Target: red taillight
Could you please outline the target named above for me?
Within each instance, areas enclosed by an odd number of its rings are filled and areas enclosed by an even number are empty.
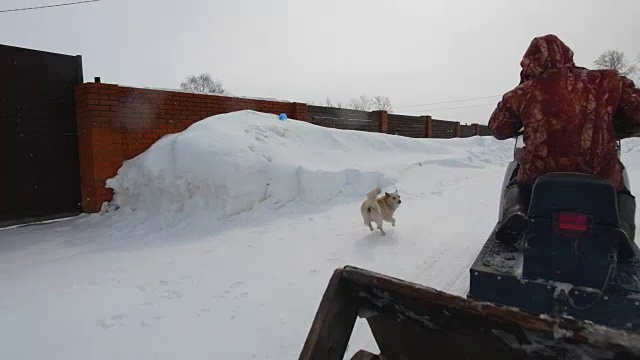
[[[589,224],[589,220],[588,216],[583,214],[575,213],[562,212],[557,215],[557,222],[559,230],[578,231],[584,231],[588,230]]]

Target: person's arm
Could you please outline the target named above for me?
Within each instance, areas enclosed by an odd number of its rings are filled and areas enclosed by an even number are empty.
[[[640,89],[636,88],[633,81],[625,77],[621,77],[622,83],[622,88],[621,99],[613,118],[617,118],[624,123],[636,125],[640,124]]]
[[[514,136],[516,132],[522,128],[522,123],[519,114],[520,105],[522,102],[522,97],[520,89],[517,88],[505,94],[502,99],[497,105],[489,120],[488,125],[492,136],[499,140],[503,140],[508,139]]]
[[[621,140],[630,137],[634,137],[640,135],[640,90],[636,88],[631,80],[625,77],[621,77],[622,83],[622,89],[620,102],[615,110],[613,117],[613,121],[615,134],[617,140]]]

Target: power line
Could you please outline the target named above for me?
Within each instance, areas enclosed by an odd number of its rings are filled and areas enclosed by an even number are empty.
[[[472,98],[456,100],[437,102],[421,104],[412,105],[404,106],[398,106],[395,108],[403,108],[416,107],[433,105],[444,104],[462,102],[474,100],[487,99],[496,97],[500,97],[503,95],[491,95],[493,96],[488,96]]]
[[[487,104],[481,104],[465,106],[453,107],[442,108],[428,109],[422,111],[431,111],[444,110],[455,109],[470,108],[484,106],[494,106],[497,104],[491,103]]]
[[[75,5],[89,3],[102,1],[100,0],[83,0],[85,1],[80,1],[67,3],[48,5],[38,6],[34,7],[22,8],[12,9],[0,10],[0,13],[9,12],[15,12],[22,11],[39,9],[57,7]]]
[[[485,104],[480,104],[464,106],[451,107],[439,108],[435,108],[431,109],[419,110],[422,112],[426,112],[442,110],[459,109],[467,108],[471,108],[485,106],[494,106],[497,104],[493,103],[489,103]]]

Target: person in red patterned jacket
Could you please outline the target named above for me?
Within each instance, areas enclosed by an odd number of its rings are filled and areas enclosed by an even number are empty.
[[[555,35],[549,34],[532,40],[521,61],[520,85],[505,94],[490,117],[488,124],[492,135],[499,140],[509,139],[522,129],[525,146],[516,176],[505,191],[503,221],[496,233],[496,240],[508,243],[517,242],[526,225],[526,212],[531,186],[538,176],[551,172],[576,172],[595,175],[611,182],[618,192],[619,203],[620,227],[628,241],[634,241],[635,231],[635,199],[624,185],[623,176],[623,166],[617,156],[614,118],[622,124],[640,125],[640,91],[630,79],[620,75],[614,69],[592,70],[576,66],[573,59],[573,51]]]

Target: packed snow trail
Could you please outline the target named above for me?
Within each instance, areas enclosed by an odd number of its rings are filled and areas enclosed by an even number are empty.
[[[498,192],[477,190],[500,180],[501,175],[495,170],[463,170],[467,174],[455,185],[438,184],[447,170],[424,166],[414,170],[397,186],[404,199],[394,228],[387,224],[388,236],[382,237],[363,227],[358,211],[359,201],[340,204],[325,212],[300,214],[296,208],[280,210],[278,216],[257,218],[255,214],[243,214],[237,221],[245,223],[245,227],[220,225],[208,227],[208,232],[221,234],[201,239],[187,233],[170,235],[155,234],[159,246],[145,242],[146,250],[138,246],[126,247],[121,219],[95,223],[96,219],[86,218],[8,231],[9,243],[26,248],[3,251],[0,281],[7,295],[0,300],[2,333],[8,345],[0,349],[0,357],[23,359],[55,354],[59,358],[78,359],[84,357],[99,359],[117,358],[168,359],[177,357],[242,359],[251,358],[289,359],[297,357],[331,273],[335,268],[351,264],[461,294],[468,280],[466,268],[479,249],[490,226],[472,218],[474,209],[493,210]],[[350,349],[375,347],[368,334],[358,327]],[[195,234],[207,232],[202,225]],[[469,207],[472,198],[479,206]],[[100,239],[88,239],[100,233]]]
[[[243,112],[200,124],[200,130],[169,137],[140,157],[128,162],[110,184],[119,189],[119,210],[52,223],[0,231],[0,335],[4,340],[0,358],[129,359],[219,358],[230,359],[297,359],[332,271],[345,265],[359,266],[463,296],[468,285],[468,269],[496,220],[499,188],[514,143],[482,138],[445,140],[401,138],[387,135],[336,131],[293,122],[276,123],[271,116]],[[387,237],[368,230],[362,223],[358,207],[371,186],[379,179],[386,190],[399,189],[403,202],[396,216],[396,228],[386,223]],[[362,347],[376,351],[375,344],[360,319],[349,347],[349,356]],[[296,178],[290,193],[285,186],[271,192],[266,202],[258,191],[273,179],[285,179],[284,172]],[[629,142],[628,162],[632,179],[640,176],[639,142]],[[242,166],[247,157],[259,157],[272,154],[268,167],[256,160],[257,172]],[[260,181],[245,181],[229,174],[246,175],[252,172]],[[264,141],[259,152],[242,150]],[[232,141],[219,140],[239,136]]]

